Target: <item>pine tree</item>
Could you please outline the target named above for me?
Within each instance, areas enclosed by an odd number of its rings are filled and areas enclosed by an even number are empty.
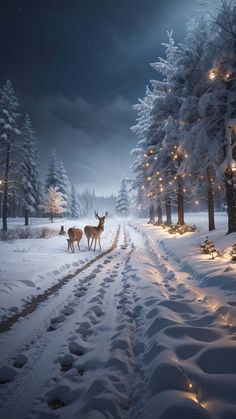
[[[49,187],[48,191],[45,193],[42,205],[41,206],[44,212],[45,213],[50,215],[50,219],[52,223],[53,221],[54,216],[65,213],[64,212],[64,210],[65,202],[61,194],[58,189],[58,187]]]
[[[65,209],[64,213],[68,216],[72,215],[70,213],[71,201],[70,203],[71,197],[71,187],[67,174],[67,172],[62,161],[61,160],[58,166],[58,170],[59,176],[58,181],[58,185],[57,185],[65,203],[64,207]]]
[[[71,205],[70,210],[71,218],[76,218],[80,216],[80,210],[77,195],[75,188],[73,184],[71,187],[71,200],[70,198]]]
[[[59,165],[57,158],[56,152],[53,150],[50,156],[50,160],[49,165],[47,176],[45,183],[45,191],[49,191],[47,190],[51,187],[58,187],[60,182]]]
[[[124,216],[127,216],[129,213],[130,205],[129,198],[126,185],[126,181],[125,178],[122,178],[121,183],[116,203],[116,210],[117,214]]]
[[[21,182],[22,188],[21,186],[22,194],[24,211],[25,223],[26,227],[29,223],[29,215],[33,212],[37,213],[40,203],[40,190],[39,171],[38,164],[39,158],[39,154],[35,144],[36,138],[36,134],[33,128],[29,115],[26,115],[25,120],[22,127],[22,146],[23,152],[22,159],[20,164]]]
[[[14,90],[10,81],[8,80],[4,86],[0,91],[0,138],[3,157],[2,170],[3,168],[3,192],[2,215],[2,227],[3,231],[7,231],[7,223],[8,211],[9,201],[8,203],[9,195],[9,189],[10,187],[9,182],[16,179],[10,179],[12,174],[13,165],[14,165],[12,158],[13,153],[16,140],[20,133],[19,129],[17,127],[17,119],[18,115],[16,111],[19,105],[18,100],[15,94]]]

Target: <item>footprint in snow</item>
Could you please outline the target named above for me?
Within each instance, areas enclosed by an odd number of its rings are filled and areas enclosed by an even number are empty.
[[[104,314],[100,306],[98,305],[96,305],[92,307],[91,308],[90,310],[94,312],[94,314],[98,317],[100,317]]]
[[[70,342],[68,346],[69,347],[69,351],[73,354],[77,356],[82,356],[87,350],[88,349],[82,346],[82,345],[77,342],[73,340],[73,341]]]
[[[0,367],[0,384],[5,384],[10,382],[13,381],[16,375],[16,370],[12,367],[8,365],[4,365],[1,369]]]
[[[49,408],[50,407],[53,411],[54,410],[60,409],[79,397],[78,393],[79,392],[75,390],[70,388],[69,385],[65,384],[59,384],[56,388],[50,391],[46,394],[47,403]]]
[[[71,369],[75,360],[75,359],[71,353],[68,353],[58,358],[58,361],[61,367],[61,371],[64,372],[65,372]]]
[[[71,307],[69,306],[64,307],[61,311],[61,313],[65,315],[65,316],[69,316],[74,313],[75,310]]]
[[[24,367],[24,365],[28,362],[28,358],[23,354],[19,354],[14,360],[13,362],[13,366],[20,369]]]
[[[92,298],[89,302],[90,303],[97,303],[95,302],[101,303],[100,297],[98,296],[96,296]]]
[[[106,277],[102,280],[107,283],[114,282],[114,280],[111,274],[111,277]]]

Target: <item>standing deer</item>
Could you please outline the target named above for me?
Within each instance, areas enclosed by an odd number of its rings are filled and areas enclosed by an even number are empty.
[[[101,251],[101,248],[100,237],[102,233],[104,230],[104,226],[105,220],[108,215],[107,211],[104,216],[100,217],[99,217],[97,212],[95,210],[94,215],[95,213],[95,218],[99,220],[99,222],[98,226],[91,226],[89,225],[85,226],[84,231],[88,241],[88,246],[89,250],[90,250],[92,246],[94,241],[95,241],[94,250],[95,252],[96,248],[97,240],[98,240],[100,248]],[[91,240],[91,245],[90,242],[90,238]]]
[[[68,251],[71,249],[72,252],[75,253],[74,244],[75,241],[77,241],[78,247],[80,251],[80,245],[79,245],[81,238],[82,240],[83,233],[81,229],[73,227],[68,229],[68,233],[69,239],[67,239],[68,245]]]

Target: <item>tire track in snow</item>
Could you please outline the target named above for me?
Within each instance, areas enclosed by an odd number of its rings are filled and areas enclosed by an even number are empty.
[[[119,240],[120,227],[118,227],[113,240],[111,247],[107,250],[101,253],[94,258],[90,260],[81,267],[75,270],[75,272],[67,275],[63,278],[59,280],[56,284],[49,288],[41,294],[36,296],[22,308],[20,312],[15,314],[0,322],[0,334],[5,332],[11,329],[12,327],[20,318],[25,317],[34,312],[40,304],[47,300],[49,297],[53,295],[72,279],[90,267],[100,259],[113,251],[117,246],[118,238]]]
[[[19,372],[14,380],[8,384],[4,384],[1,397],[2,405],[0,409],[4,418],[14,418],[14,410],[20,400],[24,400],[24,393],[28,390],[28,400],[25,405],[21,401],[22,407],[22,415],[25,415],[35,397],[42,393],[42,387],[46,386],[50,388],[52,381],[57,380],[58,365],[60,364],[62,369],[66,366],[69,358],[63,355],[80,356],[88,351],[86,340],[93,333],[91,328],[96,326],[100,318],[103,314],[100,305],[104,297],[101,281],[91,281],[100,278],[104,275],[110,276],[110,264],[114,258],[119,257],[120,250],[114,248],[114,252],[111,256],[107,255],[102,264],[96,265],[89,275],[85,275],[79,279],[79,283],[75,285],[74,290],[68,289],[69,294],[74,293],[74,297],[68,299],[65,308],[56,307],[57,315],[52,318],[54,319],[64,313],[65,321],[57,323],[57,327],[51,329],[51,331],[45,335],[41,334],[37,339],[26,347],[26,352],[29,362]],[[12,365],[14,360],[11,356],[12,362],[9,358],[8,366]],[[118,235],[115,245],[117,248],[119,236]],[[61,339],[67,335],[66,342]],[[108,286],[104,278],[103,285]],[[44,378],[42,373],[45,369],[46,373]],[[68,348],[65,354],[63,348]],[[58,322],[50,322],[51,325]],[[52,365],[48,368],[48,362]],[[7,339],[4,344],[7,346]],[[44,383],[49,379],[48,384]],[[49,371],[51,379],[48,377]],[[57,376],[53,378],[53,373]],[[86,307],[90,307],[89,311]],[[21,411],[19,408],[19,416]],[[79,335],[79,342],[77,339]]]
[[[96,396],[102,392],[108,383],[112,381],[112,372],[106,377],[105,371],[107,367],[112,370],[114,366],[110,357],[110,346],[115,327],[117,326],[117,311],[115,307],[116,296],[121,290],[118,279],[124,263],[126,259],[125,244],[120,246],[121,250],[117,250],[113,255],[113,268],[107,270],[106,277],[102,271],[98,275],[103,274],[98,286],[96,292],[87,304],[88,308],[81,317],[78,328],[74,329],[67,351],[60,358],[62,363],[64,362],[66,367],[65,372],[61,374],[55,385],[45,393],[44,400],[39,400],[36,404],[29,418],[38,418],[38,415],[50,415],[50,409],[57,407],[58,417],[71,417],[78,415],[86,415],[90,410],[102,405],[104,410],[112,411],[112,416],[116,411],[116,405],[110,400],[99,399]],[[74,398],[72,383],[76,382],[78,392],[76,400]],[[115,398],[115,387],[117,383],[114,383],[112,396]],[[77,360],[71,358],[71,353],[78,356]],[[83,373],[78,378],[78,371]],[[88,348],[84,351],[84,347]]]

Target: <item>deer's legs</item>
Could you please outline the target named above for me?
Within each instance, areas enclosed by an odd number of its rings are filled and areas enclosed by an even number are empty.
[[[100,238],[99,236],[98,240],[99,242],[100,250],[101,252],[101,247]]]
[[[89,249],[90,250],[91,249],[93,244],[94,238],[92,238],[91,243]]]
[[[88,245],[88,250],[90,248],[89,243],[90,239],[91,238],[87,237]]]
[[[96,250],[97,238],[95,238],[95,239],[94,252]]]

